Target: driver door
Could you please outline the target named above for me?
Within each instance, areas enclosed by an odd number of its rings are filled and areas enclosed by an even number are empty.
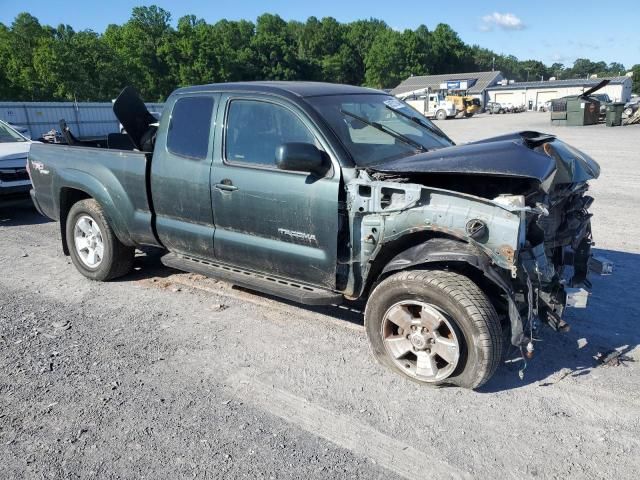
[[[214,247],[215,258],[222,262],[245,269],[295,280],[324,288],[335,288],[337,255],[339,169],[334,166],[322,178],[309,173],[278,170],[275,163],[276,148],[283,143],[296,142],[313,143],[322,150],[328,151],[311,120],[297,107],[283,100],[257,95],[229,96],[222,98],[221,119],[218,123],[214,161],[211,176],[213,215],[215,224]]]

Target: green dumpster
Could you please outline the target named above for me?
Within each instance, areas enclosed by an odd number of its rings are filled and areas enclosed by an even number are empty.
[[[622,116],[625,104],[620,102],[614,102],[606,105],[606,126],[612,127],[615,126],[622,126]]]

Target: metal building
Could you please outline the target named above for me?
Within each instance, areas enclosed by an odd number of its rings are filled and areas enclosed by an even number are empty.
[[[593,78],[589,79],[576,79],[527,82],[517,82],[491,86],[486,89],[490,100],[502,103],[510,103],[516,106],[524,105],[529,110],[537,110],[547,101],[572,95],[578,95],[601,82],[604,78]],[[627,102],[631,96],[632,88],[632,78],[627,76],[609,77],[610,83],[595,93],[600,94],[607,94],[613,102]]]
[[[32,138],[36,139],[52,129],[60,130],[59,125],[59,120],[64,118],[76,137],[87,137],[102,136],[119,131],[120,125],[113,112],[111,102],[88,102],[84,103],[68,102],[0,102],[0,119],[15,125],[26,127],[30,132]],[[147,103],[147,108],[152,112],[162,112],[163,103]]]
[[[487,72],[476,72],[452,74],[417,76],[413,76],[408,78],[402,82],[390,92],[394,96],[406,96],[412,93],[422,92],[429,88],[432,93],[445,90],[454,91],[466,91],[467,95],[472,96],[479,99],[483,106],[488,100],[486,92],[489,87],[496,85],[504,78],[500,71],[489,71]]]

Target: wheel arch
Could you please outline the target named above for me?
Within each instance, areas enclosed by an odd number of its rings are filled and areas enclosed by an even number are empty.
[[[438,232],[422,232],[414,234],[414,240],[403,245],[391,246],[377,256],[371,268],[364,294],[367,297],[379,283],[391,275],[404,270],[424,269],[449,270],[469,277],[485,293],[496,310],[502,317],[509,320],[509,324],[504,326],[511,329],[512,343],[521,341],[522,321],[515,305],[514,292],[510,282],[494,267],[488,255],[472,245],[458,238]]]
[[[83,200],[93,198],[86,192],[76,188],[66,187],[60,188],[59,203],[59,225],[62,243],[62,247],[64,255],[69,256],[70,254],[67,242],[66,225],[69,211],[74,204]]]
[[[63,253],[68,256],[69,252],[67,241],[66,226],[68,215],[73,205],[83,200],[89,199],[93,199],[103,208],[105,216],[118,240],[126,245],[133,246],[133,243],[126,231],[121,225],[121,219],[113,216],[113,204],[109,195],[103,190],[103,194],[96,194],[90,189],[74,185],[60,187],[58,201],[58,210],[59,226],[61,234]]]

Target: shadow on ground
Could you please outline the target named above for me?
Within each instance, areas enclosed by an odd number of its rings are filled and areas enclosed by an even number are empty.
[[[305,305],[256,291],[233,285],[233,290],[246,293],[258,297],[268,299],[306,311],[327,315],[347,322],[359,325],[363,325],[363,318],[364,304],[361,302],[355,302],[347,301],[340,305],[315,306]],[[112,281],[117,282],[123,282],[136,281],[154,278],[167,278],[173,275],[184,273],[184,272],[166,266],[162,264],[160,258],[166,253],[164,250],[153,248],[146,248],[137,252],[134,264],[134,270],[128,275]]]
[[[568,333],[556,333],[545,325],[540,326],[537,336],[540,340],[535,343],[535,355],[528,363],[523,381],[519,377],[518,372],[523,366],[522,360],[503,364],[492,379],[478,391],[488,393],[518,388],[534,383],[544,386],[550,386],[568,376],[589,375],[594,368],[600,368],[601,364],[594,358],[597,354],[619,349],[630,352],[640,344],[640,332],[637,328],[636,319],[640,318],[640,297],[636,293],[640,288],[640,282],[636,274],[640,269],[640,255],[610,250],[595,250],[594,255],[606,257],[614,263],[614,274],[610,276],[590,275],[593,286],[587,309],[568,309],[565,318],[572,327]],[[327,315],[353,324],[362,325],[364,304],[360,302],[351,302],[338,306],[307,306],[243,288],[233,286],[234,290],[277,301],[301,310]],[[134,272],[118,281],[142,280],[154,277],[166,278],[183,272],[163,266],[160,261],[163,251],[155,249],[149,249],[137,255]],[[518,359],[521,355],[512,347],[505,359]]]
[[[48,218],[43,216],[38,213],[29,197],[7,200],[0,200],[0,227],[5,226],[13,226],[32,225],[45,223],[53,221]]]
[[[569,376],[590,375],[594,368],[603,368],[601,363],[594,358],[598,354],[616,349],[628,352],[640,345],[640,331],[637,326],[637,322],[640,317],[640,297],[637,293],[640,287],[638,276],[640,269],[640,255],[612,250],[594,250],[595,255],[605,257],[614,262],[614,275],[608,276],[589,275],[593,286],[587,309],[568,309],[565,318],[572,328],[568,333],[556,333],[544,324],[539,331],[540,342],[535,342],[535,354],[533,359],[529,360],[524,379],[520,380],[518,370],[523,367],[521,361],[503,364],[494,377],[478,391],[488,393],[516,388],[537,382],[542,387],[550,386]],[[516,358],[520,355],[513,348],[508,358]],[[633,368],[628,363],[626,368]]]

